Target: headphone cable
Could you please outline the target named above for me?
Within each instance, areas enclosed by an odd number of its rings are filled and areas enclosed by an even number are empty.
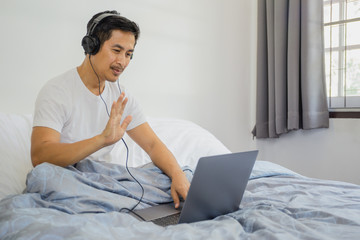
[[[126,149],[126,162],[125,166],[128,173],[141,188],[142,192],[141,196],[139,200],[131,209],[126,208],[122,208],[118,211],[121,212],[124,210],[126,210],[133,213],[137,216],[144,220],[143,218],[134,212],[133,212],[136,207],[140,204],[143,198],[145,190],[141,183],[133,176],[128,167],[129,151],[129,149],[123,137],[121,139]],[[110,113],[109,113],[107,104],[106,103],[101,94],[100,83],[100,79],[96,71],[95,70],[91,61],[91,56],[89,53],[89,58],[90,64],[94,72],[97,77],[99,84],[99,95],[105,106],[108,117],[110,117]],[[118,81],[117,79],[117,84],[119,89],[120,95],[122,92]]]

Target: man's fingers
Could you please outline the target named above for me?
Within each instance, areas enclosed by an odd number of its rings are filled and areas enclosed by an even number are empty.
[[[117,101],[120,103],[123,99],[125,97],[125,93],[123,92],[122,92],[119,97]]]
[[[131,117],[130,115],[126,117],[123,121],[121,127],[123,129],[126,131],[127,127],[132,120],[132,115]]]
[[[128,101],[128,98],[125,97],[125,93],[123,91],[119,97],[116,103],[117,111],[118,114],[122,115],[124,111],[126,105]]]
[[[182,195],[183,199],[186,200],[189,188],[188,186],[187,188]]]
[[[125,93],[123,93],[125,92],[121,93],[117,101],[117,102],[119,105],[120,107],[121,105],[121,104],[125,98]]]
[[[171,191],[171,195],[174,201],[175,207],[176,208],[178,208],[180,205],[180,201],[177,193],[176,190],[175,191],[172,187]]]
[[[126,98],[124,98],[124,93],[122,93],[118,99],[117,101],[114,101],[111,107],[110,117],[116,118],[114,117],[119,117],[119,122],[128,101],[128,99]]]
[[[117,105],[116,107],[117,103],[114,101],[111,107],[110,116],[108,117],[112,118],[116,116],[117,115],[116,111],[117,113]]]
[[[122,115],[126,106],[127,102],[128,102],[128,98],[126,98],[122,101],[120,109],[120,114]]]

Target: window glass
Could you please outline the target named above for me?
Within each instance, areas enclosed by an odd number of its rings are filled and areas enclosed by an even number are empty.
[[[326,82],[328,95],[329,109],[345,109],[356,108],[360,109],[360,0],[324,0],[324,36]]]

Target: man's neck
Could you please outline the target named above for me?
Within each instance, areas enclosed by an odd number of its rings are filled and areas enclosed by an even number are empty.
[[[77,70],[80,77],[85,86],[95,95],[99,95],[99,81],[100,81],[100,92],[102,93],[103,90],[105,86],[105,81],[100,80],[99,79],[97,75],[95,73],[96,69],[94,65],[92,68],[89,58],[87,56],[79,67],[77,67]]]

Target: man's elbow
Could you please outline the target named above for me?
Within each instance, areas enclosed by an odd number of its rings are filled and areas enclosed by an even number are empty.
[[[42,151],[38,151],[40,150],[33,147],[31,149],[31,160],[33,167],[37,167],[36,166],[41,164],[42,163],[46,162],[46,160],[44,160],[42,156],[43,156]]]
[[[40,161],[40,158],[35,154],[31,154],[31,160],[33,167],[35,167],[43,162]]]

